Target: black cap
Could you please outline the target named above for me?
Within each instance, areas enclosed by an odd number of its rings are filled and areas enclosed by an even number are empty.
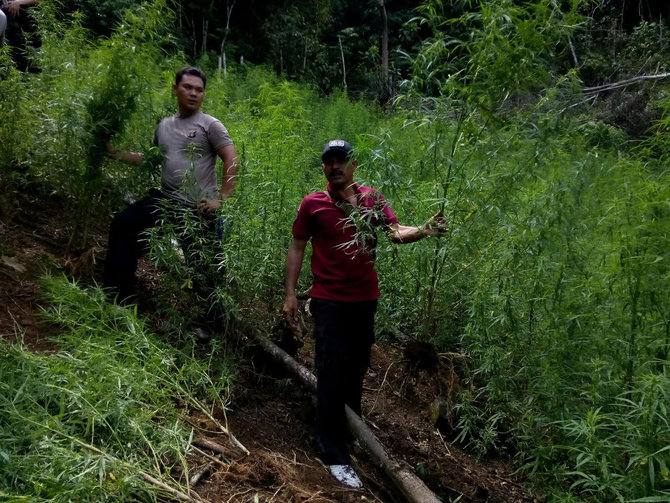
[[[326,155],[332,152],[340,152],[344,153],[347,158],[350,158],[352,154],[352,148],[349,142],[341,139],[336,139],[328,142],[324,147],[321,158],[325,160]]]

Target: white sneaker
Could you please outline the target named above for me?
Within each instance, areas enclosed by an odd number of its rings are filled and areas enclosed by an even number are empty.
[[[195,337],[198,342],[206,343],[210,341],[212,338],[212,334],[207,331],[199,327],[194,330]]]
[[[340,482],[344,485],[353,488],[360,488],[364,486],[362,482],[351,465],[329,465],[328,468],[331,474]]]

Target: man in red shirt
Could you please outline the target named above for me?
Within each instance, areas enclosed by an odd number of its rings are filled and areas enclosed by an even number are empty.
[[[322,170],[328,181],[327,190],[308,195],[302,201],[292,230],[293,239],[288,251],[286,263],[284,318],[294,328],[297,322],[298,304],[295,292],[307,242],[312,239],[311,269],[313,277],[310,309],[314,319],[315,361],[317,372],[317,414],[316,437],[323,461],[338,480],[349,487],[361,487],[362,483],[351,466],[347,444],[351,438],[346,425],[345,404],[360,416],[363,380],[369,364],[374,335],[374,319],[379,295],[378,278],[374,266],[375,228],[384,229],[393,243],[409,243],[446,232],[446,224],[439,213],[420,227],[402,226],[378,190],[356,184],[352,178],[358,166],[349,143],[343,140],[332,140],[325,145],[322,154]]]

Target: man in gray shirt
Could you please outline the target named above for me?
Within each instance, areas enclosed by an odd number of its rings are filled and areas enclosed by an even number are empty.
[[[224,200],[231,196],[237,179],[238,159],[236,150],[225,126],[218,120],[200,110],[205,93],[206,77],[202,70],[194,67],[185,67],[178,71],[172,88],[177,100],[178,109],[176,115],[162,119],[155,130],[154,144],[164,150],[165,156],[162,168],[161,190],[154,190],[147,196],[115,215],[110,227],[108,246],[104,269],[103,284],[113,292],[118,303],[126,303],[133,300],[135,292],[135,276],[138,260],[146,251],[143,234],[150,228],[158,225],[163,217],[162,209],[167,201],[191,209],[200,216],[211,222],[210,231],[216,239],[216,211]],[[110,143],[106,142],[107,153],[112,157],[133,164],[140,164],[144,158],[142,153],[117,151]],[[221,187],[217,186],[215,166],[217,157],[223,160],[223,173]]]
[[[4,35],[7,24],[7,18],[5,14],[1,9],[0,11],[0,46],[4,45]]]

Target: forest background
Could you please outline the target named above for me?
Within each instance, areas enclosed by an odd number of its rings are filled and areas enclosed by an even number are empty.
[[[440,209],[450,219],[451,235],[397,249],[380,238],[377,260],[382,292],[377,325],[379,342],[429,341],[452,360],[461,385],[445,396],[450,439],[477,453],[507,455],[548,501],[668,501],[670,497],[670,436],[668,359],[670,355],[670,189],[667,170],[670,98],[665,74],[670,54],[667,32],[670,9],[664,2],[534,0],[462,1],[293,2],[111,1],[46,1],[32,11],[38,43],[28,47],[28,72],[18,71],[6,46],[0,54],[0,208],[3,221],[11,221],[21,205],[57,198],[73,218],[69,252],[77,256],[90,249],[90,229],[158,182],[150,136],[157,119],[174,112],[170,88],[175,69],[189,62],[202,66],[210,76],[204,110],[225,122],[241,154],[240,179],[233,199],[220,210],[227,229],[222,250],[203,250],[202,261],[218,260],[226,270],[226,284],[206,300],[224,306],[232,325],[236,317],[252,318],[263,331],[276,322],[282,301],[283,262],[296,209],[303,195],[323,188],[318,152],[327,139],[343,136],[353,143],[359,163],[358,181],[381,189],[403,223],[419,224]],[[2,385],[3,408],[0,476],[2,497],[48,501],[94,494],[118,500],[133,497],[134,478],[112,485],[108,473],[120,474],[130,461],[122,449],[130,441],[151,447],[148,465],[160,472],[165,459],[182,460],[190,434],[173,413],[146,423],[147,412],[131,413],[133,402],[169,408],[170,398],[148,379],[151,373],[200,404],[223,399],[235,373],[232,358],[224,344],[220,361],[203,362],[146,336],[141,320],[104,310],[99,292],[49,278],[50,318],[73,331],[58,342],[72,359],[31,356],[19,346],[3,342]],[[163,272],[159,310],[176,332],[205,308],[188,289],[194,271],[178,259],[168,226],[152,234],[152,261]],[[103,367],[120,383],[146,376],[145,388],[123,384],[127,401],[97,405],[75,376]],[[112,138],[118,148],[146,151],[148,162],[136,169],[104,157],[102,138]],[[116,451],[114,458],[67,458],[66,446],[77,442]],[[143,337],[141,356],[113,345],[119,335]],[[114,366],[87,359],[111,351],[100,347],[103,332],[115,350]],[[172,372],[150,371],[149,362],[160,368],[167,358]],[[41,445],[33,456],[25,456],[25,444]],[[306,292],[310,277],[303,273],[300,286]],[[105,400],[117,395],[101,388]]]

